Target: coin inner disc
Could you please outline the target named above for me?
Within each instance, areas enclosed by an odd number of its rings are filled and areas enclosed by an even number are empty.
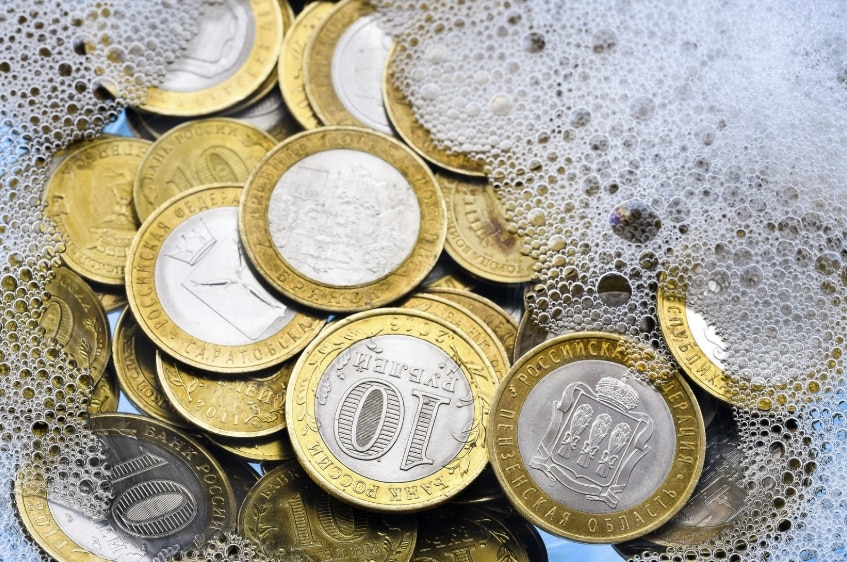
[[[529,393],[519,415],[518,440],[521,455],[536,485],[563,505],[590,513],[606,514],[628,509],[640,503],[658,490],[672,466],[676,440],[673,419],[670,410],[659,392],[649,384],[630,375],[629,369],[621,364],[600,360],[581,360],[562,366],[543,377]]]
[[[269,228],[272,240],[285,260],[301,274],[316,282],[339,287],[349,287],[374,282],[395,270],[413,252],[420,229],[420,208],[414,189],[399,171],[381,158],[362,151],[347,149],[331,149],[307,156],[289,168],[278,181],[271,194],[268,212]]]
[[[278,300],[262,286],[250,269],[240,244],[237,231],[238,207],[222,207],[204,211],[188,218],[177,225],[165,240],[157,257],[155,269],[155,285],[163,308],[169,317],[183,330],[199,340],[219,345],[236,346],[253,344],[274,334],[291,321],[296,312]]]

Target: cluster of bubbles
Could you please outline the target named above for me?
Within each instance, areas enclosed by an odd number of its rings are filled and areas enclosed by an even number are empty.
[[[204,544],[196,548],[186,549],[168,558],[163,562],[228,562],[232,561],[247,562],[274,562],[274,559],[266,555],[258,544],[234,532],[223,532],[212,537]],[[292,552],[291,556],[285,562],[309,562],[310,558],[298,552]]]
[[[847,483],[845,460],[827,451],[841,447],[847,432],[832,429],[841,399],[847,291],[847,157],[847,15],[838,2],[788,3],[773,0],[751,3],[603,0],[596,2],[510,0],[395,2],[374,0],[403,50],[395,64],[397,84],[407,93],[419,121],[445,149],[471,153],[486,164],[491,188],[498,192],[514,231],[525,239],[524,251],[537,259],[536,277],[525,299],[535,322],[550,334],[602,329],[632,336],[669,356],[657,322],[657,290],[686,301],[714,330],[726,353],[723,362],[737,400],[752,405],[736,412],[752,494],[746,512],[713,546],[711,556],[757,560],[767,551],[776,559],[844,559],[844,515],[829,509]],[[698,550],[677,549],[664,560],[705,556]]]

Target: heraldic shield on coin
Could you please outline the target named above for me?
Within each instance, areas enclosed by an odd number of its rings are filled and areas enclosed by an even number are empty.
[[[559,337],[535,348],[512,368],[499,392],[492,409],[489,445],[493,467],[510,500],[523,515],[549,532],[584,542],[615,542],[647,533],[672,517],[692,494],[703,466],[705,439],[702,417],[691,390],[667,361],[636,343],[613,335],[588,333]],[[646,373],[671,373],[670,378],[654,383],[635,370],[635,365],[646,366]]]

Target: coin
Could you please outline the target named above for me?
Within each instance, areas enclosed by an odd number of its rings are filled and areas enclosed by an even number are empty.
[[[337,4],[329,1],[315,1],[306,5],[294,21],[292,27],[286,35],[282,46],[278,68],[279,73],[278,80],[283,99],[294,117],[304,129],[312,129],[317,127],[321,124],[314,112],[309,101],[306,90],[303,65],[306,47],[311,36],[324,17],[334,9]]]
[[[249,439],[241,438],[226,438],[221,436],[207,435],[208,439],[221,448],[231,453],[247,460],[261,462],[278,462],[294,459],[294,454],[287,431],[282,431],[269,436]]]
[[[273,149],[252,174],[245,188],[239,215],[241,239],[253,265],[272,286],[293,300],[322,310],[344,312],[363,310],[391,302],[409,292],[424,279],[437,260],[443,246],[445,225],[443,201],[432,174],[421,160],[406,147],[390,137],[361,129],[338,127],[317,129],[294,136]]]
[[[65,267],[58,267],[53,270],[54,276],[48,283],[46,287],[49,297],[44,303],[44,309],[38,321],[40,327],[44,329],[45,342],[49,345],[56,345],[74,361],[79,368],[89,369],[93,384],[97,383],[103,374],[109,361],[110,345],[110,337],[109,324],[104,310],[97,297],[92,290],[81,278]]]
[[[473,482],[459,494],[452,499],[450,503],[465,505],[476,505],[498,500],[505,498],[505,494],[489,463]]]
[[[120,310],[125,307],[128,303],[125,292],[122,286],[118,288],[92,285],[91,287],[107,314]]]
[[[202,186],[182,194],[160,209],[143,224],[132,246],[127,267],[127,292],[131,308],[142,329],[158,347],[183,363],[218,373],[241,374],[278,365],[302,349],[319,332],[324,320],[280,300],[261,285],[248,266],[239,243],[237,229],[238,204],[242,189],[234,186]]]
[[[382,90],[382,78],[387,58],[393,43],[392,38],[381,26],[371,4],[357,0],[342,0],[331,13],[325,16],[314,32],[307,46],[303,65],[305,86],[310,105],[320,121],[327,125],[343,125],[364,127],[391,135],[392,131],[383,103]]]
[[[167,66],[165,77],[158,86],[149,88],[142,109],[154,113],[177,116],[200,116],[225,109],[252,95],[274,71],[283,35],[283,21],[278,0],[227,0],[206,6],[196,34],[181,55]]]
[[[428,130],[422,126],[416,117],[410,101],[396,82],[395,61],[406,53],[400,45],[395,45],[390,52],[383,77],[383,89],[382,96],[389,121],[397,135],[425,159],[438,167],[466,176],[485,177],[484,164],[481,160],[474,158],[467,154],[446,149],[437,145]]]
[[[65,157],[49,181],[44,194],[45,216],[53,221],[62,236],[65,247],[62,258],[68,267],[87,279],[109,285],[122,285],[127,252],[138,226],[138,221],[134,214],[132,204],[132,183],[139,165],[151,144],[144,140],[116,137],[84,143]]]
[[[642,344],[611,334],[587,332],[560,336],[537,347],[516,363],[500,387],[491,409],[488,444],[491,461],[497,477],[516,509],[532,523],[552,534],[588,543],[612,543],[637,538],[659,527],[681,509],[694,490],[703,465],[705,442],[703,421],[693,393],[673,366]],[[653,376],[661,380],[654,383],[641,378]]]
[[[187,122],[170,130],[159,138],[150,148],[139,167],[133,185],[133,200],[138,217],[143,221],[168,199],[193,187],[221,182],[230,183],[241,183],[245,181],[254,167],[277,142],[272,136],[257,128],[237,120],[220,117]]]
[[[312,560],[366,560],[370,562],[404,562],[410,559],[416,541],[417,523],[414,517],[393,514],[389,516],[366,511],[334,499],[314,484],[296,462],[292,461],[275,468],[261,478],[248,495],[239,513],[238,528],[241,533],[261,546],[266,554],[276,560],[289,560],[292,551],[306,554]]]
[[[111,368],[107,367],[103,374],[95,384],[91,390],[88,397],[89,402],[87,408],[88,413],[92,415],[111,413],[117,412],[119,403],[119,388],[116,376]]]
[[[227,437],[260,437],[281,431],[285,426],[284,405],[286,388],[293,363],[289,361],[270,369],[237,378],[218,376],[184,365],[158,352],[156,358],[156,371],[159,384],[175,410],[194,425],[210,433]]]
[[[407,512],[428,508],[445,501],[465,488],[485,467],[485,425],[490,397],[495,390],[493,370],[481,351],[463,334],[434,316],[407,309],[380,309],[354,315],[329,326],[299,357],[288,388],[286,419],[296,456],[311,477],[333,496],[361,507],[381,511]]]
[[[525,354],[535,347],[559,334],[550,332],[538,324],[531,313],[525,313],[521,319],[516,337],[514,351],[512,356],[515,363]]]
[[[524,244],[521,238],[511,231],[504,209],[492,187],[483,179],[464,178],[457,175],[442,172],[435,174],[445,199],[447,211],[447,235],[444,248],[459,265],[473,275],[497,283],[519,283],[532,279],[534,260],[522,251]]]
[[[112,348],[112,361],[122,390],[133,405],[141,412],[162,421],[183,427],[189,424],[174,410],[159,383],[156,374],[156,348],[140,327],[129,309],[125,309],[118,319],[115,326]]]
[[[15,501],[24,524],[35,541],[51,556],[62,562],[84,562],[108,560],[132,560],[151,562],[170,555],[172,551],[203,543],[215,533],[233,528],[236,520],[233,492],[225,474],[214,458],[194,440],[155,420],[127,414],[110,414],[91,417],[92,428],[104,444],[108,461],[112,467],[110,480],[114,497],[102,518],[86,515],[79,508],[48,492],[47,477],[31,480],[23,477],[24,467],[18,474],[15,485]]]

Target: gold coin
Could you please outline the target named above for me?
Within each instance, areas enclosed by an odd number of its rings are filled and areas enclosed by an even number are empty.
[[[101,562],[127,559],[151,560],[169,556],[174,549],[188,548],[196,542],[201,544],[217,533],[233,529],[237,517],[233,492],[226,476],[217,462],[200,444],[159,421],[127,414],[91,416],[91,427],[105,445],[107,462],[112,465],[111,484],[114,497],[103,516],[92,516],[49,489],[47,475],[28,474],[27,466],[19,470],[15,484],[15,502],[24,525],[36,542],[51,556],[61,562]]]
[[[703,420],[691,389],[671,364],[645,345],[616,335],[592,332],[560,336],[534,349],[515,364],[500,387],[491,409],[488,445],[493,468],[510,501],[525,519],[546,531],[573,540],[592,543],[615,543],[641,536],[661,526],[683,507],[695,488],[703,466],[705,443]],[[653,377],[660,379],[654,383],[643,379]]]
[[[156,374],[156,347],[144,333],[130,310],[126,309],[118,319],[115,327],[112,348],[112,361],[122,390],[133,405],[141,412],[162,421],[183,427],[189,426],[178,413],[174,410],[159,383]]]
[[[366,560],[370,562],[404,562],[409,560],[415,545],[417,533],[417,523],[414,517],[398,515],[388,516],[366,511],[339,501],[327,494],[312,482],[300,466],[292,461],[277,467],[263,476],[250,492],[239,512],[238,531],[262,547],[266,555],[276,560],[290,560],[293,553],[303,553],[311,560]]]
[[[72,358],[78,367],[90,370],[93,384],[97,383],[103,374],[109,361],[110,345],[110,335],[109,324],[103,308],[93,291],[81,278],[65,267],[58,267],[53,270],[54,276],[46,287],[49,298],[45,301],[43,313],[39,319],[39,326],[45,330],[45,342],[49,345],[55,345]]]
[[[138,168],[150,145],[149,141],[117,137],[84,143],[64,158],[49,181],[44,194],[45,216],[54,221],[64,241],[63,261],[77,273],[89,280],[110,285],[122,285],[127,252],[138,226],[132,205],[132,183]]]
[[[467,178],[441,172],[436,175],[446,203],[447,213],[447,235],[444,248],[458,264],[472,275],[497,283],[519,283],[531,280],[535,260],[521,251],[524,244],[521,238],[509,230],[509,224],[505,217],[505,211],[496,194],[486,180]]]
[[[309,102],[320,122],[326,125],[339,125],[363,127],[389,135],[393,134],[382,99],[382,78],[388,55],[393,44],[393,38],[382,29],[371,4],[360,0],[341,0],[332,11],[323,18],[307,44],[303,66],[304,81]]]
[[[335,8],[335,2],[327,1],[316,1],[307,4],[296,18],[290,30],[286,35],[282,46],[278,68],[278,79],[283,99],[294,117],[304,129],[312,129],[321,125],[310,104],[306,91],[303,66],[306,47],[311,36],[324,17]]]
[[[466,176],[485,177],[484,164],[481,160],[475,159],[464,153],[448,150],[437,145],[428,130],[422,126],[416,117],[411,103],[396,82],[395,71],[395,61],[400,57],[404,56],[405,50],[400,46],[394,46],[389,56],[383,79],[383,98],[387,115],[392,126],[397,135],[425,159],[438,167]]]
[[[275,288],[293,300],[322,310],[344,312],[363,310],[391,302],[412,290],[434,266],[442,249],[445,235],[445,214],[443,201],[432,174],[421,160],[405,146],[390,137],[361,129],[339,127],[315,129],[295,136],[277,146],[255,170],[245,188],[239,215],[239,228],[244,247],[256,269]]]
[[[182,364],[158,352],[156,358],[156,370],[159,384],[175,410],[194,425],[210,433],[227,437],[262,437],[281,431],[285,426],[285,392],[293,364],[290,360],[279,367],[237,378],[216,376]]]
[[[138,217],[143,221],[168,199],[193,187],[215,183],[243,183],[255,166],[278,141],[260,129],[237,120],[226,118],[215,118],[187,122],[170,130],[151,145],[138,169],[133,186],[133,199]]]
[[[324,323],[323,319],[299,310],[268,292],[258,281],[248,266],[238,240],[238,204],[242,189],[234,186],[202,186],[182,194],[160,209],[143,224],[132,246],[127,266],[127,290],[130,306],[142,329],[158,347],[183,363],[218,373],[241,374],[278,365],[302,349],[317,333]]]
[[[283,20],[278,0],[241,0],[239,1],[207,6],[202,19],[198,24],[198,31],[184,52],[167,66],[165,78],[158,86],[148,89],[146,100],[141,108],[146,111],[170,116],[199,116],[223,110],[251,96],[274,71],[283,35]]]
[[[87,408],[88,413],[92,415],[112,413],[117,412],[119,404],[120,392],[116,376],[111,368],[107,367],[103,374],[92,388],[88,397],[89,401]]]
[[[408,309],[381,309],[355,314],[328,327],[299,357],[288,388],[286,419],[296,456],[311,477],[333,496],[358,506],[379,511],[408,512],[429,508],[448,500],[470,484],[486,465],[485,428],[490,397],[496,388],[490,363],[468,337],[434,316]]]
[[[450,300],[469,310],[491,328],[503,344],[509,357],[514,353],[518,324],[507,312],[491,300],[470,291],[457,289],[430,287],[426,292]]]
[[[503,345],[491,328],[467,309],[449,300],[433,294],[423,293],[416,293],[401,302],[399,306],[424,312],[431,314],[445,321],[468,336],[480,349],[491,364],[494,371],[496,383],[504,378],[510,366],[509,356]]]
[[[295,457],[287,431],[282,431],[278,433],[264,437],[250,439],[238,438],[226,438],[221,436],[207,435],[208,439],[218,446],[226,451],[244,459],[257,462],[278,462],[290,460]]]
[[[101,286],[98,287],[92,286],[94,292],[107,314],[123,309],[128,303],[124,289],[121,286],[117,291],[114,287],[108,288]]]

